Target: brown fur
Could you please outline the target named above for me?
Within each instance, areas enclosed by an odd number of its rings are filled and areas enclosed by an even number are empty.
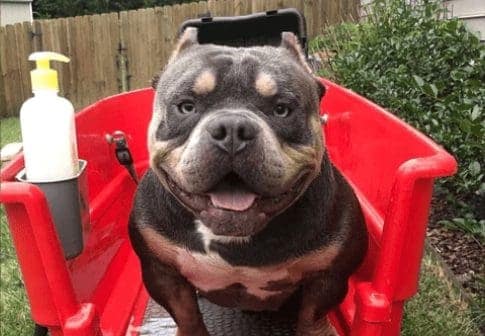
[[[196,78],[194,84],[193,89],[194,93],[198,94],[199,95],[203,95],[207,94],[211,92],[215,89],[216,85],[216,78],[213,73],[209,70],[205,70]]]
[[[277,86],[276,82],[269,74],[261,72],[258,75],[255,82],[255,87],[256,89],[261,95],[266,97],[275,95],[277,92]]]

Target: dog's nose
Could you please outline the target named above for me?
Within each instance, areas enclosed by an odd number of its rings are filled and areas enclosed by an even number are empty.
[[[255,122],[248,118],[247,117],[231,114],[218,117],[207,125],[207,130],[210,136],[212,143],[224,151],[230,154],[235,155],[241,152],[256,138],[259,129]]]

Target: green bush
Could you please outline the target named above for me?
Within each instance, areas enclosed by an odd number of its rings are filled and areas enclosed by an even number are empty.
[[[347,23],[329,28],[323,35],[312,42],[311,48],[325,51],[329,56],[328,66],[322,74],[332,77],[343,85],[365,96],[391,111],[431,137],[455,155],[459,163],[459,172],[455,177],[440,181],[437,192],[453,205],[450,217],[442,223],[466,230],[483,238],[485,234],[485,221],[483,217],[485,189],[484,177],[485,137],[485,48],[474,34],[468,31],[462,22],[457,19],[448,19],[446,11],[438,1],[416,0],[412,5],[402,0],[375,0],[366,19],[361,24]]]

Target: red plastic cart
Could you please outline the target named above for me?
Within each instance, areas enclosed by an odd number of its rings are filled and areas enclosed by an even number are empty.
[[[149,88],[107,98],[81,111],[76,117],[80,158],[88,160],[89,207],[90,225],[84,228],[85,247],[81,255],[70,261],[64,260],[44,195],[38,187],[27,183],[15,182],[14,177],[23,167],[22,157],[18,157],[1,171],[0,201],[4,204],[30,304],[33,319],[38,324],[47,326],[53,336],[80,336],[101,335],[105,336],[138,335],[148,300],[148,296],[141,282],[139,265],[127,236],[127,219],[136,186],[125,169],[119,165],[104,135],[120,130],[125,133],[135,160],[138,174],[142,174],[147,168],[146,130],[152,107],[153,91]],[[383,109],[350,91],[324,80],[328,91],[321,105],[321,112],[330,116],[325,129],[327,146],[331,159],[352,184],[362,205],[370,234],[370,249],[362,267],[350,280],[349,291],[343,303],[332,312],[331,319],[341,335],[379,336],[399,334],[404,303],[416,293],[429,207],[434,178],[452,175],[456,170],[456,162],[448,153],[429,139]]]

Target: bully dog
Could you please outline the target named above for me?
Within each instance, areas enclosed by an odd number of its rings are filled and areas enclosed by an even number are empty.
[[[319,103],[326,90],[309,68],[296,36],[291,33],[282,33],[280,45],[238,48],[198,43],[196,28],[187,28],[182,35],[166,67],[154,82],[155,94],[152,118],[148,128],[148,146],[150,157],[150,168],[139,184],[130,218],[129,229],[132,244],[141,262],[143,281],[151,297],[169,312],[177,324],[177,336],[208,336],[197,302],[198,294],[219,305],[257,311],[276,310],[298,293],[297,335],[335,335],[335,331],[326,318],[327,312],[342,301],[347,291],[347,280],[363,260],[367,246],[367,235],[361,208],[350,186],[331,163],[326,152],[319,114]]]

